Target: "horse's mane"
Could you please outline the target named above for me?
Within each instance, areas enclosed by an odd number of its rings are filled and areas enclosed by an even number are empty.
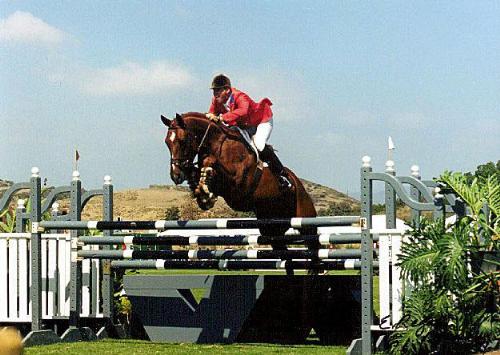
[[[195,112],[188,112],[181,115],[183,119],[193,119],[194,117],[195,121],[196,121],[200,120],[206,122],[213,127],[217,128],[219,132],[223,133],[232,138],[240,139],[240,134],[236,132],[229,129],[223,125],[219,123],[211,122],[213,121],[208,120],[205,113]]]
[[[197,118],[201,118],[206,120],[207,119],[205,114],[204,113],[196,112],[186,112],[188,113],[183,113],[181,116],[184,118],[192,117]]]
[[[181,114],[182,118],[187,120],[192,119],[195,123],[194,127],[202,128],[198,123],[201,121],[208,124],[211,128],[212,127],[216,128],[219,133],[225,134],[227,138],[239,141],[246,145],[247,144],[239,132],[231,129],[227,126],[220,123],[216,123],[209,120],[204,113],[196,112],[188,112]]]

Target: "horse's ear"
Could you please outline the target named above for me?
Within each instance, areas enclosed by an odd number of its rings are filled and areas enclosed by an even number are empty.
[[[172,124],[173,120],[170,120],[166,117],[162,115],[161,116],[161,120],[166,126],[170,128]]]
[[[183,118],[180,114],[176,113],[176,115],[175,120],[178,126],[182,128],[186,127],[185,126],[185,124]]]

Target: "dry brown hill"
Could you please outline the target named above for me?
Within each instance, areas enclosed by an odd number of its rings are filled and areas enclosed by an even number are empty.
[[[217,201],[215,207],[208,211],[201,211],[192,199],[190,193],[187,188],[171,186],[151,186],[148,188],[127,190],[115,192],[114,197],[114,217],[120,217],[125,220],[153,220],[166,218],[166,212],[178,208],[181,219],[209,218],[222,217],[237,217],[243,215],[232,210],[227,206],[222,198]],[[333,204],[340,204],[354,209],[359,206],[359,202],[331,188],[320,185],[306,180],[302,180],[306,189],[311,196],[318,212],[324,211]],[[102,213],[101,210],[101,200],[96,200],[88,205],[85,209],[83,218],[99,219]]]
[[[189,190],[185,187],[180,187],[164,185],[153,185],[148,188],[114,191],[114,218],[119,217],[124,220],[154,220],[166,218],[176,212],[183,219],[209,218],[222,217],[239,217],[250,215],[236,212],[230,209],[221,197],[210,211],[201,211],[192,199]],[[305,180],[301,180],[313,200],[317,211],[321,214],[333,205],[341,206],[345,209],[355,209],[359,207],[359,202],[333,189]],[[84,210],[82,218],[95,220],[102,219],[102,198],[93,198]],[[0,196],[13,182],[0,180]],[[69,209],[69,200],[59,201],[63,211]]]
[[[303,179],[300,179],[313,200],[317,211],[319,212],[330,207],[333,204],[344,204],[350,207],[354,208],[359,207],[359,201],[344,194],[332,188],[328,187]]]

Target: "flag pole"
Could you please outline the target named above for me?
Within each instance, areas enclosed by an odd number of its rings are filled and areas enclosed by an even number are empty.
[[[391,136],[389,136],[388,139],[388,161],[393,161],[393,152],[395,148],[395,146],[394,144]]]
[[[74,160],[73,167],[73,171],[78,171],[78,161],[80,157],[79,153],[76,147],[75,149]]]

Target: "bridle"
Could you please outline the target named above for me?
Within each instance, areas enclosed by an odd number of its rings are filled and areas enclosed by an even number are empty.
[[[196,154],[191,158],[184,157],[180,158],[175,158],[171,157],[171,165],[173,165],[181,170],[187,170],[187,169],[191,170],[196,169],[199,164],[200,159],[199,156],[202,147],[204,146],[206,138],[210,129],[211,125],[209,124],[200,142],[200,143],[196,149]],[[194,158],[198,156],[198,159],[196,163],[194,162]],[[171,130],[175,130],[181,127],[176,127]],[[196,142],[196,135],[195,140]]]
[[[190,169],[195,167],[191,159],[185,159],[179,158],[177,159],[171,158],[171,165],[173,165],[176,167],[177,167],[182,170],[189,168],[191,168]]]

